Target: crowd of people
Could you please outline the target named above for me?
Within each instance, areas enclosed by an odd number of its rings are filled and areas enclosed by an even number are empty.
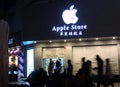
[[[46,87],[44,86],[49,87],[100,87],[100,85],[104,85],[102,86],[107,87],[109,85],[111,85],[113,87],[114,87],[114,86],[111,79],[112,79],[112,74],[110,70],[110,61],[108,57],[106,60],[106,75],[103,75],[103,64],[104,62],[102,58],[98,55],[96,55],[97,67],[92,68],[92,62],[90,60],[86,60],[86,58],[84,57],[81,59],[82,61],[81,67],[75,75],[73,75],[73,65],[70,59],[67,60],[67,67],[64,67],[64,72],[61,72],[61,64],[59,60],[57,60],[55,64],[52,60],[51,58],[49,63],[48,70],[48,74],[43,68],[39,68],[39,70],[36,70],[31,73],[26,80],[27,81],[30,83],[30,87]],[[92,73],[92,70],[96,70],[97,71],[97,75],[95,77]],[[98,84],[94,84],[95,81]],[[55,69],[54,67],[55,65]]]

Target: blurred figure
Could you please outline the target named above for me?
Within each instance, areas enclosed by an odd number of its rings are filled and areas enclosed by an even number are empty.
[[[88,73],[91,77],[92,75],[92,62],[89,60],[86,61],[88,68],[87,66],[88,70]]]
[[[70,59],[68,60],[67,61],[67,65],[68,63],[67,70],[66,83],[64,82],[66,85],[66,87],[73,87],[73,64],[72,64]]]
[[[53,75],[52,73],[51,80],[50,87],[63,87],[61,86],[62,84],[62,76],[59,70],[55,69]]]
[[[84,64],[86,59],[87,58],[83,57],[81,58],[82,66],[81,66],[82,68]]]
[[[51,58],[49,64],[48,69],[48,73],[50,77],[53,73],[54,69],[54,63],[52,59]]]
[[[110,85],[113,87],[114,87],[114,85],[112,81],[113,76],[112,73],[111,69],[110,60],[108,57],[105,61],[106,61],[106,65],[105,74],[105,78],[104,87],[106,87]]]
[[[112,78],[112,74],[110,62],[110,59],[107,58],[106,61],[106,67],[105,74],[108,78]]]
[[[83,67],[80,69],[79,70],[75,76],[74,81],[74,83],[75,87],[93,87],[94,86],[91,79],[90,74],[90,67],[89,66],[90,62],[88,61],[89,62],[84,62]]]
[[[56,69],[54,70],[56,70],[60,72],[61,72],[61,67],[62,69],[61,64],[61,59],[58,59],[56,62]]]
[[[31,87],[45,87],[43,86],[47,85],[48,81],[48,78],[46,70],[45,72],[43,68],[39,68],[39,69],[34,71],[30,74],[26,80],[27,81],[29,82],[30,86]]]
[[[99,55],[96,55],[97,67],[93,69],[96,70],[97,70],[98,73],[97,78],[97,87],[100,87],[100,83],[101,85],[103,81],[103,62],[102,57],[101,59]]]
[[[73,66],[70,59],[69,61],[68,59],[67,64],[68,62],[67,72],[67,76],[70,76],[71,78],[73,71]]]

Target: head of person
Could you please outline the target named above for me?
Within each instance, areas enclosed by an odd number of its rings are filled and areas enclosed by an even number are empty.
[[[100,59],[100,57],[97,53],[96,58],[96,60],[99,61]]]
[[[106,63],[110,63],[108,62],[110,61],[108,57],[106,60]]]
[[[71,62],[70,58],[68,61],[68,64],[72,63]]]
[[[82,62],[85,62],[85,57],[82,57]]]

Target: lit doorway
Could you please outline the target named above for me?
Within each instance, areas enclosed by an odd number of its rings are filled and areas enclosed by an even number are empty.
[[[59,60],[61,64],[61,73],[65,72],[64,71],[64,58],[45,58],[43,60],[43,66],[44,70],[48,73],[48,68],[50,61],[50,59],[52,59],[52,60],[54,63],[54,70],[56,67],[55,68],[56,64],[55,64],[57,60]]]

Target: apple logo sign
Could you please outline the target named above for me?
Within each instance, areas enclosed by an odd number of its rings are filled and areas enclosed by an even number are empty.
[[[76,15],[77,9],[74,9],[74,5],[71,5],[69,9],[64,10],[62,14],[63,21],[67,24],[74,24],[78,21],[78,17]]]

